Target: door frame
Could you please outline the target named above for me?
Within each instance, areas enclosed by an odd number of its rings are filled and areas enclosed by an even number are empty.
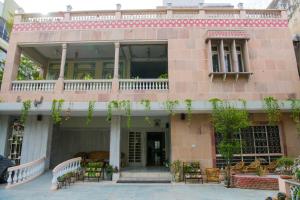
[[[164,134],[165,140],[165,150],[167,150],[166,145],[167,147],[166,139],[167,139],[166,135],[167,133],[167,129],[159,127],[151,127],[147,128],[130,128],[130,130],[127,130],[128,135],[127,150],[127,162],[129,167],[132,166],[137,166],[146,167],[147,165],[147,150],[146,146],[147,142],[147,133],[150,132],[156,132]],[[131,132],[141,132],[141,138],[142,142],[141,146],[142,152],[142,156],[141,154],[142,160],[141,165],[130,165],[128,158],[129,156],[129,133]],[[168,154],[167,151],[166,154]]]

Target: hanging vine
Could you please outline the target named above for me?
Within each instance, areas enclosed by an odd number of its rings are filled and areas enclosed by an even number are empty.
[[[268,119],[270,125],[274,125],[280,121],[281,114],[279,105],[278,100],[273,97],[268,97],[264,98],[264,107],[267,113]]]
[[[144,106],[144,110],[147,112],[149,112],[151,109],[151,105],[150,100],[146,99],[143,100],[142,99],[140,103]],[[152,122],[149,116],[145,116],[145,121],[150,125],[152,125]]]
[[[296,99],[292,99],[288,100],[291,102],[292,113],[291,116],[296,125],[297,131],[299,135],[300,133],[300,100]]]
[[[88,110],[87,116],[86,125],[89,125],[92,120],[93,115],[94,113],[95,101],[89,101]]]
[[[188,122],[190,125],[192,118],[192,111],[191,113],[192,109],[192,100],[191,99],[187,99],[185,100],[187,115]]]
[[[174,108],[180,103],[178,102],[180,101],[176,100],[171,101],[173,100],[168,100],[164,102],[164,106],[165,108],[169,113],[170,114],[173,116],[175,115],[174,110]]]
[[[127,117],[127,127],[130,128],[131,126],[131,104],[129,100],[123,100],[119,102],[119,106],[120,108],[125,110],[125,113]]]
[[[23,102],[23,104],[21,112],[20,123],[24,125],[27,119],[29,111],[31,107],[31,100],[27,100]]]
[[[117,109],[119,108],[119,104],[117,100],[112,100],[114,101],[110,101],[108,104],[107,109],[107,115],[106,119],[107,121],[111,121],[112,117],[112,111],[113,109]]]
[[[64,102],[64,100],[62,99],[58,100],[54,99],[52,103],[52,117],[54,124],[61,124],[62,120],[62,115],[61,117],[62,111],[62,106]]]

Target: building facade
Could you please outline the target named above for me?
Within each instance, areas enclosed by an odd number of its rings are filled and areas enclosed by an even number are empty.
[[[286,100],[290,98],[299,98],[300,88],[295,56],[289,30],[286,12],[282,10],[260,10],[205,8],[163,8],[152,10],[121,10],[119,5],[115,11],[60,12],[45,16],[33,14],[24,14],[16,15],[0,94],[0,153],[15,159],[18,163],[26,163],[45,156],[49,167],[53,167],[80,152],[101,151],[109,151],[109,160],[112,165],[122,168],[128,166],[161,166],[166,162],[177,160],[186,161],[198,160],[203,167],[224,166],[224,162],[216,148],[220,138],[215,134],[210,118],[212,107],[208,99],[219,98],[236,102],[241,98],[246,100],[252,123],[251,127],[241,131],[240,140],[245,142],[240,154],[235,156],[235,161],[243,160],[247,163],[261,157],[267,163],[284,155],[293,156],[299,155],[300,149],[299,143],[300,139],[290,113],[291,105]],[[42,65],[42,80],[18,81],[16,79],[21,54],[25,54]],[[263,97],[272,96],[283,102],[281,121],[275,126],[269,126],[263,104]],[[12,126],[19,118],[22,108],[22,101],[31,100],[31,107],[24,127]],[[54,109],[63,116],[62,123],[56,126],[52,118],[54,100],[64,99],[55,103]],[[94,101],[92,123],[86,125],[90,101]],[[187,116],[186,99],[192,99],[191,120]],[[116,108],[117,101],[122,105]],[[17,141],[17,146],[11,141]]]

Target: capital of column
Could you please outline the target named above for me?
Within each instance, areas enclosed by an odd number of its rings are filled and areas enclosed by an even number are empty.
[[[114,42],[115,48],[120,48],[120,43],[119,42],[115,42],[115,44]]]
[[[67,49],[67,44],[65,43],[62,44],[62,49],[65,50],[63,49]]]

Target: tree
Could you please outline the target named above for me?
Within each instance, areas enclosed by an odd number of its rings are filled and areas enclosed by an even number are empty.
[[[39,72],[40,69],[39,68],[34,62],[27,57],[23,55],[22,54],[19,67],[18,72],[17,80],[36,80],[40,79]]]
[[[243,109],[239,109],[235,107],[235,105],[227,101],[223,101],[218,99],[213,99],[209,101],[211,102],[213,107],[212,116],[212,122],[216,133],[221,135],[222,139],[217,147],[222,156],[225,160],[227,166],[225,176],[227,182],[225,186],[230,187],[231,178],[230,173],[230,169],[232,161],[234,154],[240,153],[240,149],[241,145],[238,139],[236,139],[236,135],[242,130],[240,129],[247,128],[250,124],[248,117],[248,113],[246,110],[246,102],[243,101]]]

